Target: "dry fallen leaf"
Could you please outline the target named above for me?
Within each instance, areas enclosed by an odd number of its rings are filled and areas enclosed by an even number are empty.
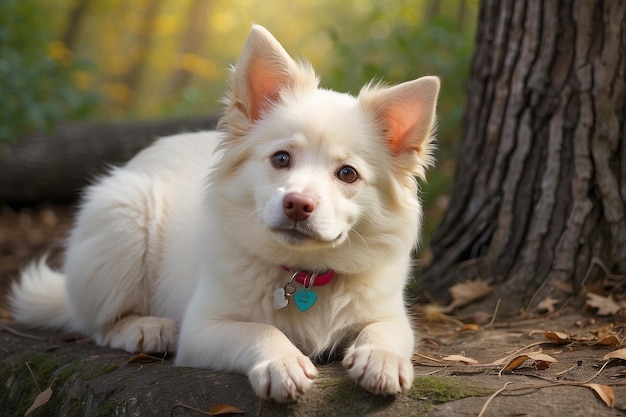
[[[46,389],[38,394],[30,407],[25,411],[24,417],[28,416],[32,412],[48,402],[50,399],[53,393],[52,387],[51,386]]]
[[[218,404],[210,407],[208,410],[209,414],[214,416],[218,415],[231,414],[245,414],[245,411],[233,406],[226,404]]]
[[[163,358],[161,358],[143,353],[139,353],[134,355],[130,358],[128,362],[129,364],[136,363],[144,363],[159,362],[163,360]]]
[[[481,329],[481,326],[477,324],[471,323],[469,324],[465,324],[458,330],[461,331],[477,331]]]
[[[555,331],[551,331],[545,330],[544,334],[546,338],[553,342],[559,343],[569,343],[570,341],[570,337],[568,334],[561,332]]]
[[[605,346],[613,347],[617,347],[622,345],[622,342],[617,336],[613,335],[609,335],[597,341],[597,344]]]
[[[509,371],[514,370],[518,368],[525,362],[530,358],[526,355],[522,355],[517,357],[510,361],[508,365],[502,370],[505,371]]]
[[[448,312],[456,308],[466,305],[491,293],[493,290],[489,285],[487,281],[483,279],[474,279],[476,280],[467,281],[456,284],[449,289],[452,296],[452,301],[445,311]]]
[[[613,389],[608,386],[595,383],[587,383],[582,385],[591,388],[605,403],[607,406],[612,408],[614,406],[615,398],[615,394]]]
[[[626,348],[624,348],[609,353],[604,356],[603,359],[606,360],[613,359],[617,359],[626,360]]]
[[[451,355],[441,358],[446,361],[462,362],[468,364],[478,364],[479,362],[471,358],[466,357],[461,355]]]
[[[538,370],[543,370],[549,367],[551,363],[557,362],[556,359],[546,354],[540,353],[530,354],[522,355],[518,356],[509,362],[509,364],[502,371],[510,371],[514,370],[518,368],[528,360],[532,360],[535,361],[534,365]]]
[[[560,303],[560,300],[553,298],[549,296],[538,304],[536,308],[539,311],[544,311],[548,313],[553,313],[555,310],[556,305]]]
[[[433,321],[431,322],[443,321],[444,312],[443,314],[443,308],[435,304],[428,304],[423,307],[422,313],[423,321]]]
[[[596,315],[597,314],[602,316],[616,314],[622,309],[621,305],[615,302],[611,295],[607,297],[592,293],[587,293],[587,299],[586,303],[589,307],[597,309]]]

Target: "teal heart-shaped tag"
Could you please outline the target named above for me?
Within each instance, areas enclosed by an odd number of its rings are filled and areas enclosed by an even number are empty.
[[[317,294],[311,290],[303,289],[293,294],[293,299],[298,309],[302,312],[304,312],[311,308],[315,303],[317,299]]]

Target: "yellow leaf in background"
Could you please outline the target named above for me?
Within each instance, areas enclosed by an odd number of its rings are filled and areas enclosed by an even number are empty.
[[[461,307],[486,296],[490,294],[493,290],[489,285],[487,281],[483,279],[477,279],[469,281],[456,284],[449,289],[453,299],[450,305],[445,310],[447,313],[455,308]]]
[[[48,46],[48,53],[50,57],[59,62],[65,65],[69,64],[71,56],[71,51],[67,48],[63,42],[59,41],[52,41]]]
[[[445,361],[462,362],[468,364],[478,364],[479,362],[471,358],[466,357],[461,355],[450,355],[442,358]]]
[[[545,330],[544,333],[545,337],[551,341],[558,343],[566,343],[570,342],[570,337],[568,334],[561,332],[549,331]]]
[[[615,398],[615,394],[613,389],[608,386],[595,383],[587,383],[582,385],[591,388],[605,403],[607,406],[612,408],[614,406]]]
[[[592,293],[587,293],[587,298],[586,305],[597,310],[596,314],[602,316],[606,315],[617,314],[622,308],[621,304],[616,303],[613,299],[611,295],[607,297]]]
[[[604,356],[603,359],[606,360],[613,359],[617,359],[626,360],[626,348],[624,348],[609,353]]]

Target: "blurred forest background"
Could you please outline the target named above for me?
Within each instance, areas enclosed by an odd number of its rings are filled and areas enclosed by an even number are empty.
[[[442,77],[442,92],[439,106],[438,163],[424,186],[427,213],[426,238],[435,226],[440,213],[446,206],[446,193],[453,174],[457,143],[460,139],[465,87],[473,45],[479,0],[262,0],[0,0],[0,144],[15,141],[30,130],[49,131],[62,122],[112,122],[171,118],[215,114],[221,110],[220,99],[225,89],[230,65],[235,63],[251,24],[258,23],[267,26],[292,56],[310,60],[320,76],[324,87],[357,94],[362,85],[374,78],[393,84],[430,74]]]

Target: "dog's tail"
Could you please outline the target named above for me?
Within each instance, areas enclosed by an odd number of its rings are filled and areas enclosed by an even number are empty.
[[[48,266],[45,257],[37,261],[30,263],[22,272],[20,279],[13,283],[9,300],[12,315],[18,323],[37,328],[54,328],[68,330],[73,330],[72,319],[69,307],[68,297],[65,286],[65,275],[53,270]]]

